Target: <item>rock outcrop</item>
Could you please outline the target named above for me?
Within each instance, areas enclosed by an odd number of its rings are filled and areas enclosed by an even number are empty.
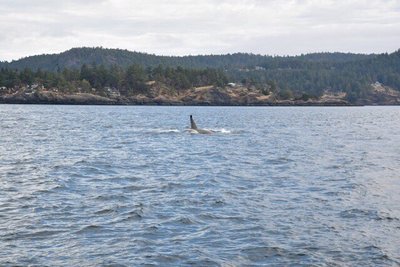
[[[68,104],[91,105],[215,105],[246,106],[271,106],[275,105],[284,106],[336,106],[353,105],[347,101],[346,94],[342,92],[327,92],[318,98],[313,98],[281,99],[276,95],[272,93],[265,95],[260,91],[253,88],[247,88],[242,86],[230,87],[223,87],[207,86],[194,88],[186,90],[179,90],[171,88],[159,83],[152,83],[149,90],[144,94],[138,94],[126,97],[124,96],[101,96],[96,94],[82,93],[67,94],[58,92],[56,90],[50,91],[43,89],[32,92],[28,92],[25,90],[17,90],[17,92],[0,95],[0,103],[21,104]],[[355,105],[396,105],[400,104],[400,92],[394,90],[375,83],[365,97],[358,100]]]

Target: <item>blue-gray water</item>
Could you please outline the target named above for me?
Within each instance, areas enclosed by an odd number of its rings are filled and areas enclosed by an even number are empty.
[[[340,107],[336,108],[276,107],[156,107],[56,106],[0,105],[0,266],[152,266],[287,266],[400,266],[400,107]],[[193,114],[198,126],[216,130],[213,135],[195,135],[185,131],[189,124],[189,114]]]

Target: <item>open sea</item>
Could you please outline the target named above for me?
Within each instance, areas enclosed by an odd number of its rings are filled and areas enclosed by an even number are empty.
[[[400,266],[400,107],[204,107],[0,105],[0,266]],[[194,134],[188,131],[190,113],[198,126],[215,131],[210,135]]]

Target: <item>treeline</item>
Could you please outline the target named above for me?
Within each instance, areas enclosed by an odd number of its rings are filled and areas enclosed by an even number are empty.
[[[342,61],[322,61],[316,60],[312,61],[292,58],[276,58],[266,61],[257,68],[252,68],[245,70],[236,70],[232,75],[238,80],[260,87],[270,86],[278,89],[281,93],[292,94],[299,94],[304,93],[313,96],[320,96],[326,90],[346,92],[350,101],[354,101],[359,98],[365,96],[368,92],[372,83],[378,82],[384,85],[392,87],[396,90],[400,90],[400,51],[390,54],[384,54],[378,55],[372,58],[363,58],[358,60]]]
[[[134,64],[138,64],[144,68],[150,67],[154,68],[160,65],[172,67],[194,68],[198,69],[213,68],[229,70],[258,66],[266,62],[278,60],[292,61],[299,60],[309,62],[345,62],[366,59],[375,57],[377,55],[369,55],[345,53],[316,53],[297,56],[271,56],[259,55],[248,53],[237,53],[222,55],[171,56],[162,56],[119,49],[108,49],[100,47],[89,48],[88,46],[81,48],[74,48],[59,54],[48,54],[31,56],[7,63],[8,62],[0,62],[0,68],[5,67],[22,70],[28,68],[35,70],[40,69],[50,71],[55,71],[66,68],[73,69],[79,69],[84,64],[90,65],[94,64],[99,65],[103,65],[108,68],[114,65],[126,68]]]
[[[123,95],[131,95],[139,93],[145,93],[148,89],[149,81],[155,81],[160,82],[177,90],[183,90],[195,87],[208,85],[223,86],[228,82],[227,76],[222,70],[212,69],[187,69],[180,67],[175,68],[159,66],[155,68],[144,68],[136,64],[132,65],[127,68],[123,68],[115,65],[108,68],[102,65],[88,65],[84,64],[79,70],[66,68],[55,72],[38,70],[34,71],[30,69],[26,68],[22,71],[5,68],[0,68],[0,87],[13,88],[35,84],[42,85],[46,88],[56,88],[64,92],[92,92],[93,87],[98,93],[107,88],[117,89]]]
[[[83,64],[92,65],[94,64],[109,67],[115,65],[126,68],[134,64],[138,64],[144,68],[150,67],[154,68],[160,65],[172,67],[178,67],[194,69],[218,68],[225,69],[238,68],[249,65],[261,63],[272,57],[251,54],[247,53],[238,53],[223,55],[209,55],[187,56],[162,56],[119,49],[108,49],[100,47],[89,48],[88,46],[81,48],[74,48],[59,54],[48,54],[31,56],[7,63],[8,62],[0,62],[0,67],[5,67],[22,70],[28,68],[35,70],[40,69],[50,71],[55,71],[66,68],[73,69],[79,69]]]

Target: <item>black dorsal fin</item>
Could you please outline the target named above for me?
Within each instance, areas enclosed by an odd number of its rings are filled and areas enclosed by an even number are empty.
[[[192,115],[190,115],[190,119],[191,129],[197,130],[198,129],[196,123],[195,123],[193,118]]]

